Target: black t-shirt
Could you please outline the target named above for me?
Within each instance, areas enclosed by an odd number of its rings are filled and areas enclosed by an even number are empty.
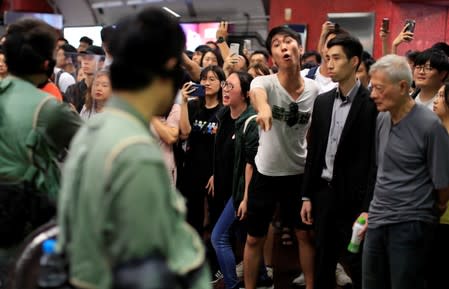
[[[215,198],[219,198],[223,200],[227,200],[231,196],[233,176],[235,143],[235,120],[231,118],[229,111],[221,118],[219,129],[216,136],[215,145],[215,167],[214,174],[215,194]]]
[[[218,105],[213,108],[207,108],[202,104],[198,103],[198,101],[190,101],[188,106],[189,112],[189,119],[192,129],[187,141],[184,170],[184,178],[183,187],[188,190],[199,190],[204,188],[213,172],[213,157],[215,137],[218,127],[218,121],[216,114],[220,107],[222,106]]]

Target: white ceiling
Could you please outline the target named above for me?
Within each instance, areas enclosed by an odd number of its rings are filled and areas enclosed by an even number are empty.
[[[181,16],[180,21],[185,22],[228,20],[237,23],[243,23],[247,21],[253,22],[262,21],[266,22],[267,18],[266,9],[263,4],[270,1],[258,0],[53,0],[54,6],[64,17],[64,26],[105,25],[115,23],[120,18],[150,6],[161,7],[167,7],[179,14]]]

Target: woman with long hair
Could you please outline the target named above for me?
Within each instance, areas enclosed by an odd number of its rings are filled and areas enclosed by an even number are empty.
[[[85,120],[102,111],[104,107],[106,102],[112,94],[112,89],[109,75],[108,71],[103,70],[96,73],[90,90],[87,94],[85,103],[80,113],[81,118]]]
[[[447,208],[444,213],[440,218],[437,226],[434,244],[433,247],[431,267],[429,271],[431,275],[429,277],[429,288],[432,289],[441,288],[441,284],[447,283],[446,276],[447,267],[440,264],[447,264],[449,257],[449,250],[446,248],[449,243],[449,211]],[[440,119],[443,125],[449,133],[449,82],[446,82],[439,90],[433,104],[433,110]],[[449,154],[449,147],[448,152]]]

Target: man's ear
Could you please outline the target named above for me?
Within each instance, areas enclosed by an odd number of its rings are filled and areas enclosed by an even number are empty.
[[[165,69],[168,70],[172,70],[178,63],[178,59],[174,57],[170,57],[172,58],[169,58],[165,64]]]
[[[445,80],[447,80],[449,75],[449,71],[443,71],[439,72],[439,77],[441,81],[441,82],[445,82]]]
[[[43,71],[47,71],[49,67],[49,60],[45,60],[42,65],[42,69]]]
[[[351,62],[351,66],[355,69],[357,69],[360,64],[361,60],[360,59],[358,56],[353,56],[350,61]]]
[[[406,94],[409,95],[409,91],[410,87],[406,80],[402,80],[399,82],[400,94],[402,95]]]

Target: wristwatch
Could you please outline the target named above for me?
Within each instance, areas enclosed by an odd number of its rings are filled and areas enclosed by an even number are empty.
[[[217,39],[216,43],[219,43],[217,44],[225,42],[225,38],[221,36]]]

